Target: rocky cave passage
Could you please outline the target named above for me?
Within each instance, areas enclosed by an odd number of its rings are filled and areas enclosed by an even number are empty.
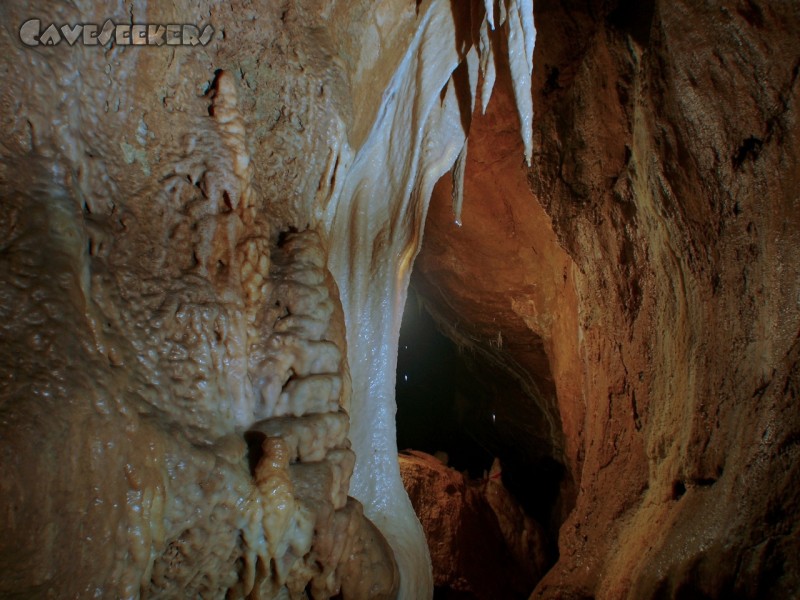
[[[800,314],[799,5],[795,2],[574,0],[213,2],[209,0],[30,2],[11,0],[0,5],[3,88],[0,94],[0,507],[0,597],[430,598],[434,584],[424,531],[403,488],[396,445],[394,389],[399,331],[410,278],[446,337],[482,352],[523,387],[536,386],[503,407],[513,413],[534,396],[541,425],[523,442],[531,457],[548,457],[564,467],[543,528],[558,546],[556,564],[539,563],[533,598],[789,598],[799,595]],[[33,17],[47,23],[190,23],[216,31],[208,45],[133,47],[119,43],[26,46],[17,33]],[[429,485],[467,486],[440,469]],[[484,498],[507,498],[495,487]]]
[[[462,348],[443,334],[413,288],[409,290],[400,333],[396,387],[398,443],[401,473],[405,486],[424,529],[432,560],[435,598],[527,598],[541,576],[557,558],[557,532],[563,518],[560,493],[566,470],[559,460],[560,435],[553,439],[538,403],[543,399],[530,396],[531,388],[516,380],[513,373],[491,354],[501,352],[499,341],[493,340],[487,353],[478,342]]]

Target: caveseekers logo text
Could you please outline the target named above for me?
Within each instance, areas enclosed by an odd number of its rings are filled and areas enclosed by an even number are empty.
[[[118,45],[155,46],[176,46],[181,45],[186,46],[207,45],[211,40],[215,30],[210,24],[201,29],[195,25],[177,24],[115,24],[110,18],[101,26],[94,24],[57,25],[51,24],[43,29],[40,19],[30,19],[20,26],[19,37],[23,44],[33,47],[40,46],[58,46],[62,41],[71,46],[77,43],[88,46],[104,46],[112,39]]]

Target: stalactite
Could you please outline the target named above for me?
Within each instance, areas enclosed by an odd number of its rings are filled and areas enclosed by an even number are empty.
[[[485,77],[480,100],[483,108],[489,103],[495,75],[494,57],[499,39],[489,33],[493,7],[485,14],[479,39],[463,50],[455,48],[451,40],[459,39],[450,4],[434,0],[420,18],[417,34],[387,89],[370,136],[356,154],[326,228],[336,242],[328,262],[340,289],[347,325],[349,362],[353,373],[353,421],[350,435],[358,458],[353,479],[353,494],[365,503],[365,512],[386,535],[396,554],[401,572],[401,598],[416,598],[430,595],[430,578],[423,538],[400,484],[395,445],[385,440],[394,440],[394,380],[397,341],[410,270],[422,240],[422,229],[433,184],[454,165],[454,211],[460,222],[469,123],[477,98],[479,72]],[[530,161],[532,112],[527,47],[534,36],[531,17],[523,24],[518,3],[507,0],[508,7],[501,1],[501,26],[504,22],[513,76],[522,78],[516,87],[522,137],[526,144],[526,159]],[[455,71],[464,60],[459,81],[456,86]]]
[[[482,22],[480,29],[480,68],[482,80],[481,87],[481,101],[482,113],[485,113],[489,103],[496,79],[496,69],[493,45],[490,39],[489,28],[494,29],[493,25],[487,19]]]
[[[468,145],[468,140],[465,140],[461,150],[459,153],[453,168],[453,190],[452,195],[455,224],[461,227],[462,210],[464,195],[464,182]]]
[[[530,2],[523,1],[521,5],[517,0],[506,0],[508,4],[507,9],[506,29],[508,38],[508,55],[520,124],[521,134],[525,150],[526,163],[530,166],[532,157],[533,123],[533,109],[531,89],[532,57],[535,38],[535,31],[533,27],[532,11],[530,19],[522,14],[523,8],[530,7]]]

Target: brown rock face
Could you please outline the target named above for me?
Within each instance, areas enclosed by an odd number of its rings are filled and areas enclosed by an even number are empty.
[[[481,481],[471,480],[428,454],[415,451],[400,454],[400,468],[404,484],[429,541],[437,597],[490,599],[497,598],[526,598],[531,588],[546,566],[541,530],[531,519],[527,518],[498,478],[488,478]]]
[[[533,374],[541,395],[542,413],[557,415],[560,429],[549,444],[556,457],[561,450],[575,482],[575,504],[559,533],[560,560],[537,586],[535,596],[555,598],[792,597],[800,593],[800,573],[797,512],[800,507],[800,412],[796,406],[800,376],[800,224],[798,111],[800,102],[800,8],[796,3],[724,2],[560,2],[541,0],[534,5],[538,36],[534,65],[535,145],[533,165],[526,173],[499,94],[485,117],[473,120],[462,230],[451,225],[448,184],[441,184],[433,198],[416,284],[444,323],[458,323],[462,336],[485,348],[502,333],[499,361]]]
[[[548,216],[528,187],[507,65],[499,64],[494,96],[484,117],[477,109],[471,126],[462,226],[454,224],[450,178],[441,179],[435,188],[426,225],[424,245],[415,265],[413,281],[444,333],[480,356],[475,362],[478,377],[490,381],[497,397],[493,427],[494,446],[505,448],[509,457],[522,458],[530,469],[548,455],[561,464],[576,454],[582,414],[578,353],[577,314],[578,301],[573,278],[574,263],[559,244]],[[571,477],[567,472],[562,481],[563,497],[553,516],[555,530],[571,504],[573,495]],[[533,493],[543,497],[541,488]]]

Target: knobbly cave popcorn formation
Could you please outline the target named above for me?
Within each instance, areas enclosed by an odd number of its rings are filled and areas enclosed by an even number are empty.
[[[450,75],[468,61],[467,94],[476,97],[478,56],[489,70],[488,56],[508,37],[525,87],[529,84],[533,37],[531,6],[503,0],[492,40],[483,4],[419,3],[179,3],[155,7],[136,2],[4,3],[3,21],[172,23],[191,18],[200,30],[213,23],[215,38],[206,45],[138,48],[122,45],[24,45],[10,27],[0,33],[7,85],[0,106],[6,135],[1,150],[3,316],[2,493],[7,502],[0,593],[11,596],[194,597],[414,597],[429,595],[431,577],[424,539],[400,480],[393,430],[391,358],[407,281],[432,185],[465,150],[464,93]],[[523,138],[530,140],[530,101],[522,89]]]
[[[0,171],[0,597],[428,598],[434,589],[426,540],[402,483],[395,439],[394,390],[400,320],[411,275],[443,332],[533,389],[507,398],[506,414],[540,414],[529,448],[566,468],[551,517],[558,530],[558,560],[548,571],[537,555],[535,598],[794,597],[800,590],[798,558],[800,302],[798,134],[800,8],[795,3],[574,0],[422,1],[176,1],[167,5],[130,0],[8,1],[1,4]],[[17,28],[34,17],[45,23],[187,23],[216,32],[208,44],[195,46],[23,45]],[[504,523],[500,535],[524,550]]]

